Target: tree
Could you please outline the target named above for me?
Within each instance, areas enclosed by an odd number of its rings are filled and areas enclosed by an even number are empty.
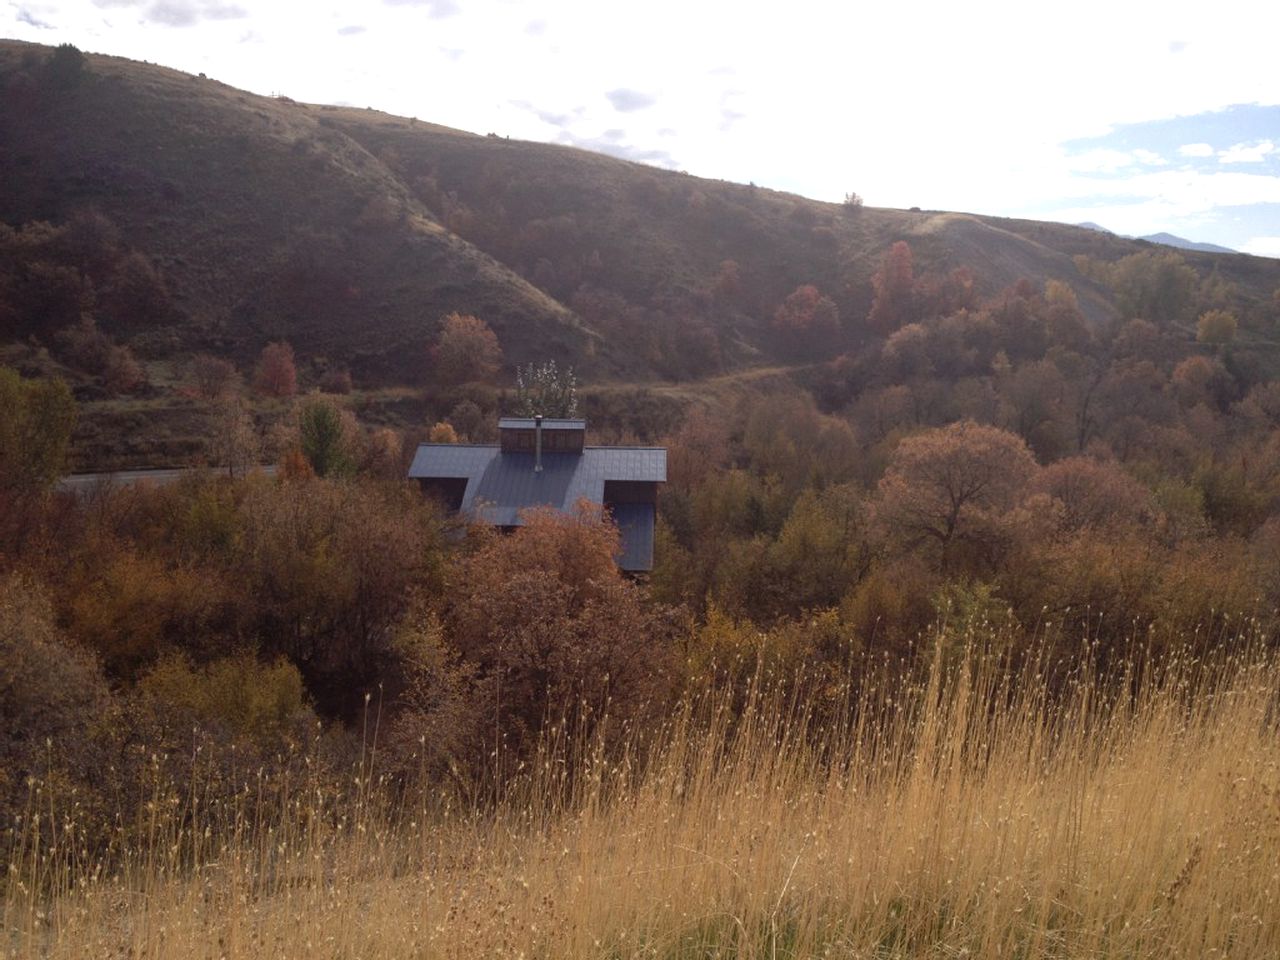
[[[438,422],[430,429],[428,437],[428,442],[432,443],[447,444],[455,444],[459,443],[459,437],[453,426],[447,422]]]
[[[778,308],[774,315],[773,328],[791,337],[806,347],[834,346],[832,339],[839,330],[839,319],[837,305],[812,285],[800,285],[790,294]]]
[[[733,304],[737,302],[742,292],[741,270],[737,261],[730,259],[721,261],[711,289],[717,301],[727,304]]]
[[[110,280],[99,299],[99,309],[106,325],[117,332],[148,329],[162,322],[172,309],[170,295],[163,278],[148,258],[134,250],[116,263]]]
[[[214,465],[220,468],[225,467],[230,477],[242,476],[257,465],[262,452],[262,443],[254,424],[253,418],[243,399],[238,396],[229,396],[220,400],[214,412],[208,450],[210,459]]]
[[[1177,253],[1144,251],[1126,257],[1103,269],[1104,278],[1115,294],[1117,304],[1125,318],[1145,318],[1162,325],[1169,325],[1186,318],[1194,303],[1198,282],[1196,271]]]
[[[319,395],[311,395],[303,405],[299,413],[299,446],[316,476],[341,476],[349,473],[354,469],[349,425],[344,422],[343,412],[331,401]]]
[[[254,380],[255,387],[259,393],[270,397],[281,398],[293,396],[297,391],[297,377],[293,347],[285,341],[267,344],[261,352]]]
[[[192,386],[197,394],[204,399],[217,400],[224,396],[236,382],[236,369],[230,361],[201,352],[192,358],[189,368],[189,376]]]
[[[573,418],[577,416],[577,380],[571,367],[560,371],[553,359],[540,365],[532,363],[517,369],[514,415],[528,417],[539,415],[558,418]]]
[[[460,401],[453,407],[448,416],[447,423],[453,427],[456,434],[460,439],[474,440],[479,439],[484,423],[484,415],[479,406],[473,400],[465,399]]]
[[[77,47],[69,43],[61,43],[46,59],[43,66],[44,72],[51,85],[63,89],[70,89],[81,83],[85,75],[85,57]]]
[[[968,420],[908,437],[897,446],[879,486],[874,515],[884,538],[909,552],[920,550],[931,555],[942,574],[953,570],[960,561],[991,563],[1025,515],[1020,513],[1039,469],[1024,440],[1009,432]]]
[[[101,774],[110,758],[104,743],[113,701],[97,661],[86,651],[68,641],[57,628],[54,611],[43,589],[21,576],[10,575],[0,579],[0,719],[0,815],[12,823],[29,800],[28,778],[63,774],[82,784],[94,773]]]
[[[0,368],[0,433],[0,491],[16,494],[40,493],[48,489],[63,475],[71,433],[76,421],[76,406],[70,390],[62,379],[27,380],[9,368]]]
[[[511,537],[480,530],[481,547],[459,566],[448,591],[444,620],[448,637],[480,681],[486,706],[487,743],[500,736],[516,747],[532,745],[543,723],[575,718],[587,733],[608,714],[613,722],[634,718],[647,708],[656,708],[671,679],[672,654],[670,621],[665,610],[647,604],[642,590],[619,574],[614,559],[619,549],[618,529],[603,519],[600,507],[581,501],[572,515],[544,508],[525,513],[522,524]]]
[[[1150,491],[1116,463],[1099,461],[1085,456],[1075,456],[1052,463],[1043,469],[1036,481],[1037,488],[1050,496],[1061,505],[1061,526],[1068,531],[1124,526],[1133,527],[1150,521],[1155,513],[1154,501]]]
[[[874,331],[882,335],[887,335],[912,319],[914,279],[912,251],[905,241],[897,241],[888,251],[880,268],[872,277],[873,301],[867,321]]]
[[[1218,346],[1224,345],[1232,341],[1237,333],[1238,321],[1233,314],[1226,310],[1214,309],[1201,314],[1197,323],[1197,341],[1203,343]]]
[[[502,353],[497,336],[485,322],[474,316],[454,312],[444,318],[438,340],[430,352],[435,374],[445,383],[454,384],[490,379],[496,374],[502,364]]]

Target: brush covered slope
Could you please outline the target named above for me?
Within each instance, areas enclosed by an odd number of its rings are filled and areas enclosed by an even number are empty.
[[[0,117],[0,359],[29,373],[68,378],[85,407],[75,453],[78,466],[189,462],[201,447],[201,412],[189,404],[190,366],[196,355],[221,356],[247,375],[264,345],[288,340],[296,354],[300,388],[312,388],[333,372],[349,375],[367,401],[362,418],[403,426],[446,414],[451,403],[406,404],[404,388],[432,390],[431,348],[452,311],[479,316],[496,334],[503,360],[479,399],[485,413],[518,364],[549,359],[570,365],[602,396],[599,413],[646,384],[679,401],[724,392],[724,379],[842,362],[859,377],[879,364],[886,339],[901,327],[993,302],[1023,280],[1024,291],[1057,280],[1090,330],[1107,331],[1139,314],[1193,342],[1200,307],[1231,309],[1240,319],[1242,340],[1271,348],[1280,260],[1169,250],[1075,226],[965,214],[830,204],[748,185],[703,179],[571,148],[482,136],[366,109],[311,105],[248,94],[207,78],[123,59],[0,41],[0,84],[9,107]],[[1177,310],[1154,314],[1125,292],[1148,278],[1118,277],[1109,266],[1135,256],[1181,256],[1199,287]],[[884,309],[887,253],[900,241],[910,246],[904,301]],[[1158,262],[1139,264],[1159,284]],[[823,400],[834,410],[847,390]]]
[[[433,337],[440,315],[456,310],[482,314],[518,358],[521,343],[538,343],[538,354],[578,360],[591,352],[590,335],[555,301],[440,225],[381,162],[326,121],[325,111],[284,100],[253,96],[208,79],[112,57],[86,56],[73,77],[60,80],[47,49],[9,42],[0,45],[0,73],[10,107],[0,114],[0,182],[0,219],[15,227],[43,220],[59,226],[90,210],[102,216],[160,272],[172,303],[146,331],[127,321],[102,326],[118,339],[146,335],[150,355],[207,349],[245,361],[270,340],[289,339],[304,356],[338,359],[361,378],[408,380],[421,374],[423,345]],[[17,329],[10,323],[2,332],[53,340],[55,329]]]

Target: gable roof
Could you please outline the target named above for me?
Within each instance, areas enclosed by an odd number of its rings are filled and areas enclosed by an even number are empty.
[[[544,505],[569,512],[580,498],[602,504],[605,481],[666,482],[666,450],[662,448],[627,447],[586,447],[582,453],[543,452],[541,471],[534,471],[535,454],[527,452],[503,452],[498,445],[420,444],[408,474],[411,479],[466,479],[467,485],[460,508],[498,526],[519,526],[519,511]]]

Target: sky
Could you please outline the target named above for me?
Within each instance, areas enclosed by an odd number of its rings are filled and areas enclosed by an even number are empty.
[[[393,0],[278,2],[271,0],[0,0],[0,35],[160,63],[253,91],[311,102],[366,106],[480,133],[575,145],[654,165],[836,201],[855,191],[868,205],[966,211],[1076,223],[1088,221],[1130,236],[1166,232],[1280,258],[1280,71],[1273,66],[1280,5],[1266,0],[1199,2],[1130,0],[915,2],[700,0]]]

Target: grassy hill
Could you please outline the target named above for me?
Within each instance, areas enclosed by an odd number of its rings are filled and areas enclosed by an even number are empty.
[[[1112,261],[1156,246],[1074,226],[955,213],[837,206],[757,187],[702,179],[571,148],[482,136],[369,110],[310,105],[248,94],[207,78],[118,58],[90,55],[60,63],[49,47],[0,41],[0,84],[10,107],[0,114],[0,220],[15,230],[42,220],[60,226],[97,215],[163,296],[151,312],[127,309],[129,284],[115,274],[96,275],[86,260],[67,261],[84,281],[58,310],[0,311],[0,355],[32,372],[58,372],[81,384],[82,399],[98,400],[93,384],[62,361],[57,336],[82,308],[92,310],[102,331],[130,347],[144,365],[152,388],[130,403],[127,418],[104,400],[88,420],[134,423],[184,407],[178,392],[185,360],[200,351],[226,356],[246,373],[264,344],[286,338],[296,349],[303,385],[314,385],[328,369],[347,369],[377,408],[379,392],[429,382],[427,351],[445,314],[456,310],[481,316],[499,336],[506,362],[498,383],[509,382],[516,363],[551,358],[575,366],[585,383],[610,387],[671,381],[690,385],[760,367],[819,362],[872,349],[879,339],[867,326],[873,275],[893,242],[909,242],[917,276],[968,269],[978,296],[991,297],[1023,278],[1062,281],[1074,290],[1085,318],[1099,328],[1121,317],[1112,291],[1079,269],[1073,257]],[[1186,252],[1198,275],[1222,284],[1246,322],[1280,285],[1280,260]],[[771,323],[779,304],[801,284],[813,284],[839,308],[838,327],[801,351]],[[150,459],[179,460],[197,445],[198,427],[186,425],[186,440],[164,441]],[[100,451],[80,443],[82,463],[106,458],[121,428],[107,425]]]

